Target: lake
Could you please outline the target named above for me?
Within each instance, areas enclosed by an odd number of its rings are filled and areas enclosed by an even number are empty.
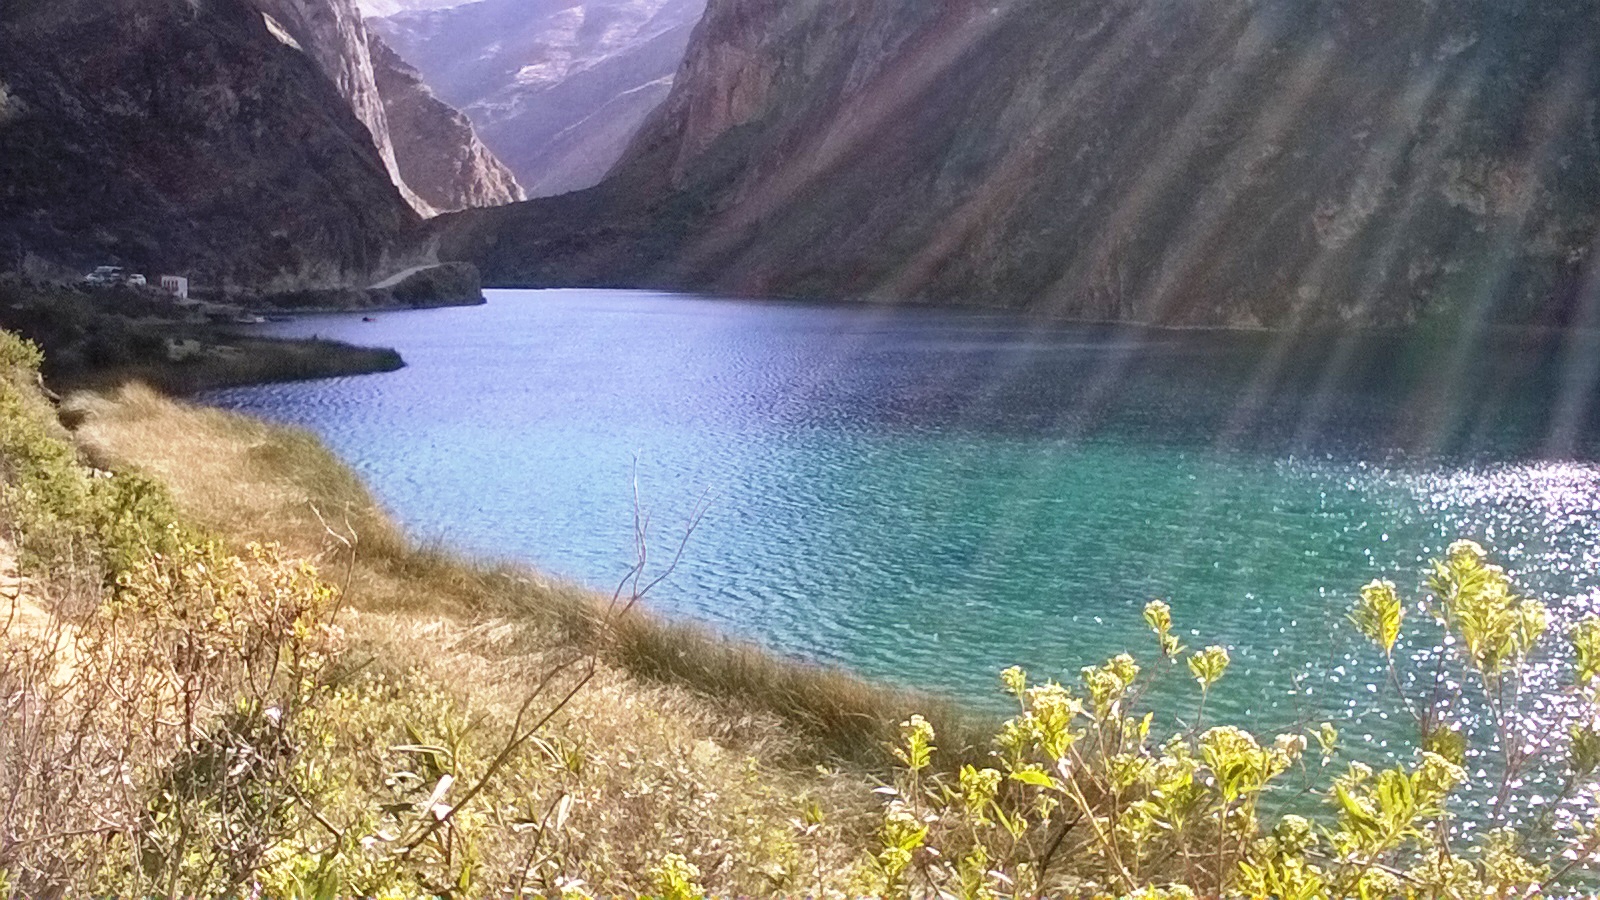
[[[788,654],[993,705],[998,671],[1014,662],[1063,679],[1121,649],[1152,652],[1139,612],[1150,598],[1169,599],[1187,644],[1230,646],[1235,665],[1207,710],[1266,729],[1306,716],[1357,719],[1356,732],[1385,747],[1398,731],[1372,715],[1378,660],[1343,621],[1358,586],[1382,575],[1414,590],[1424,562],[1459,536],[1480,540],[1566,623],[1600,605],[1600,436],[1593,400],[1593,340],[1485,338],[1464,350],[1450,336],[1353,338],[1149,330],[1040,323],[1007,314],[745,302],[630,291],[490,291],[488,307],[302,318],[267,330],[397,347],[410,366],[393,374],[220,391],[209,402],[314,429],[357,469],[414,535],[478,553],[520,559],[609,592],[631,561],[634,471],[658,557],[665,559],[702,495],[710,505],[679,569],[649,605]],[[1176,678],[1163,705],[1188,709],[1193,685]]]

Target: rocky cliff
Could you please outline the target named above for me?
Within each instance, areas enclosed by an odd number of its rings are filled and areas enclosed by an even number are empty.
[[[667,97],[693,28],[705,8],[705,0],[483,0],[446,9],[407,11],[369,24],[415,66],[441,98],[471,118],[484,142],[511,168],[531,196],[550,196],[595,185],[606,175],[649,114]]]
[[[1590,260],[1600,223],[1600,17],[1589,0],[992,0],[712,0],[671,94],[606,184],[585,194],[452,218],[436,229],[444,255],[481,261],[491,284],[645,284],[748,294],[924,301],[1024,308],[1066,317],[1162,323],[1283,327],[1320,322],[1397,323],[1426,318],[1558,323],[1591,316]]]
[[[366,127],[308,57],[272,36],[259,10],[244,0],[118,0],[7,0],[0,13],[0,233],[0,268],[58,272],[115,262],[152,274],[188,274],[198,287],[292,290],[361,285],[404,266],[389,259],[393,247],[416,218],[400,197]]]
[[[272,21],[275,33],[285,38],[289,45],[306,53],[346,100],[357,117],[365,124],[395,186],[419,213],[426,216],[437,212],[407,184],[396,156],[384,103],[377,86],[364,21],[355,0],[252,0]]]
[[[469,121],[463,115],[438,99],[422,80],[421,75],[371,31],[368,38],[376,86],[383,103],[392,147],[402,178],[425,203],[438,211],[455,211],[468,208],[496,206],[525,199],[514,175],[482,144]]]

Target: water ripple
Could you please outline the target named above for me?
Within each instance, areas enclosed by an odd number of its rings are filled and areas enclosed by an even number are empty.
[[[1270,336],[1148,334],[1105,328],[1042,326],[1001,316],[740,303],[617,292],[496,292],[487,308],[384,315],[373,325],[349,316],[305,318],[275,330],[397,346],[411,366],[391,375],[220,392],[214,403],[313,427],[360,470],[413,532],[478,551],[519,557],[592,584],[610,586],[628,563],[634,458],[660,541],[670,541],[700,493],[710,491],[712,512],[656,606],[805,658],[846,665],[873,676],[993,703],[995,671],[1014,662],[1064,677],[1120,649],[1150,649],[1138,612],[1149,598],[1169,598],[1188,642],[1233,646],[1237,670],[1212,700],[1214,712],[1268,728],[1324,715],[1348,722],[1381,753],[1402,752],[1404,728],[1384,715],[1379,661],[1342,624],[1356,587],[1375,576],[1392,577],[1416,597],[1421,565],[1459,536],[1493,547],[1519,582],[1566,623],[1600,607],[1600,449],[1592,416],[1562,459],[1548,459],[1552,376],[1519,345],[1513,358],[1482,354],[1481,384],[1437,385],[1411,354],[1381,342],[1338,361],[1370,360],[1339,372],[1314,342],[1289,355],[1268,392],[1256,391]],[[1195,699],[1177,678],[1161,702],[1178,711]],[[1561,674],[1549,665],[1539,675],[1551,687]]]

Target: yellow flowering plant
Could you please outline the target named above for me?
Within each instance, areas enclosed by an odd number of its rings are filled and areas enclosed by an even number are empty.
[[[1020,667],[1006,670],[1000,680],[1018,707],[995,736],[990,767],[964,763],[954,786],[945,784],[930,753],[936,737],[923,721],[908,722],[897,758],[905,765],[884,818],[884,848],[876,859],[882,896],[1175,898],[1199,896],[1252,898],[1517,897],[1556,892],[1600,851],[1600,826],[1580,824],[1554,835],[1548,818],[1506,822],[1503,807],[1534,763],[1567,767],[1559,804],[1576,796],[1600,769],[1600,618],[1589,616],[1570,631],[1573,725],[1566,745],[1536,758],[1539,743],[1518,739],[1533,724],[1521,707],[1531,659],[1551,625],[1546,607],[1515,592],[1508,576],[1475,543],[1459,542],[1429,568],[1426,610],[1442,630],[1426,679],[1402,680],[1398,650],[1405,638],[1405,604],[1392,581],[1373,581],[1360,590],[1349,620],[1382,654],[1397,700],[1418,725],[1414,759],[1379,771],[1353,758],[1324,784],[1313,784],[1307,754],[1321,755],[1317,770],[1343,752],[1332,723],[1263,739],[1232,725],[1203,726],[1205,699],[1229,671],[1229,650],[1213,645],[1184,657],[1167,603],[1154,601],[1143,610],[1165,668],[1182,659],[1201,692],[1195,726],[1162,739],[1153,736],[1154,715],[1139,708],[1152,675],[1127,653],[1082,671],[1079,686],[1033,681]],[[1474,828],[1457,808],[1469,783],[1468,756],[1487,753],[1468,724],[1450,719],[1463,691],[1475,689],[1495,728],[1487,743],[1499,749],[1498,782],[1488,787],[1487,828]],[[1319,802],[1286,804],[1268,799],[1292,789]],[[1412,697],[1401,685],[1420,683],[1428,697]],[[1285,783],[1291,771],[1303,772],[1306,785]]]

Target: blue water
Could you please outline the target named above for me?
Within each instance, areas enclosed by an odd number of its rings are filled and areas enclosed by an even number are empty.
[[[649,601],[662,614],[696,620],[787,654],[993,704],[997,671],[1015,662],[1061,678],[1122,649],[1151,649],[1138,612],[1149,598],[1169,598],[1189,645],[1227,644],[1236,664],[1210,707],[1219,716],[1269,729],[1303,717],[1336,716],[1383,745],[1401,733],[1378,716],[1376,660],[1342,621],[1356,588],[1377,575],[1416,587],[1422,563],[1458,536],[1479,539],[1565,622],[1600,606],[1600,475],[1589,368],[1593,343],[1509,344],[1457,353],[1449,338],[1284,341],[1269,335],[1155,332],[1043,324],[1007,315],[742,302],[611,291],[499,292],[487,307],[303,318],[268,330],[396,347],[410,365],[393,374],[224,391],[211,402],[312,428],[353,464],[414,535],[497,557],[514,557],[609,592],[632,560],[633,474],[649,516],[654,559],[665,560],[702,495],[710,505],[678,571]],[[1174,678],[1164,705],[1187,710],[1192,688]]]

